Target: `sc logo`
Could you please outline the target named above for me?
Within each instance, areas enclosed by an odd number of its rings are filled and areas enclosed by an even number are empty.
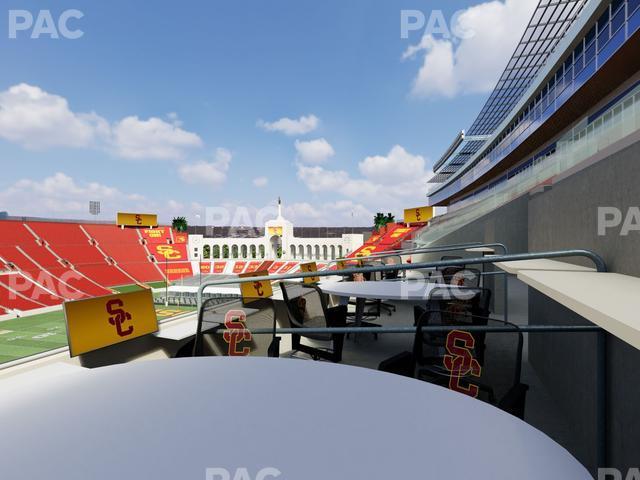
[[[41,10],[34,16],[29,10],[9,10],[8,27],[8,37],[11,39],[16,39],[19,31],[27,31],[31,30],[30,39],[38,39],[42,36],[47,36],[52,39],[58,39],[61,37],[68,39],[76,39],[81,38],[85,33],[79,29],[73,29],[69,27],[69,22],[72,18],[78,20],[84,17],[83,12],[75,9],[70,9],[62,12],[56,22],[50,10]]]

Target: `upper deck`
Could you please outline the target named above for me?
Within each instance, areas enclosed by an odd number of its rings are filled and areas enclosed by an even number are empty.
[[[636,0],[541,2],[511,60],[492,94],[472,126],[459,142],[454,143],[436,165],[436,174],[430,183],[439,184],[429,193],[430,205],[449,205],[487,184],[504,181],[522,163],[539,154],[545,155],[553,149],[553,139],[560,132],[570,127],[586,112],[609,94],[612,86],[620,85],[640,69],[640,58],[637,54],[640,38],[640,2]]]

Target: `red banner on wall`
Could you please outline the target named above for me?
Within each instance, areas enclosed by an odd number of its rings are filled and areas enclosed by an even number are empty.
[[[167,269],[167,276],[170,281],[175,281],[184,278],[193,276],[192,266],[190,262],[178,262],[174,263],[169,263]],[[165,268],[165,264],[160,262],[158,265],[164,273]]]
[[[269,268],[268,269],[269,273],[272,274],[276,273],[284,264],[285,266],[285,262],[273,262]]]
[[[174,230],[174,242],[177,244],[187,244],[188,242],[188,235],[187,233],[175,232]]]
[[[158,244],[156,243],[168,244],[167,239],[171,239],[171,235],[168,227],[156,227],[158,228],[148,229],[148,228],[140,230],[142,237],[146,240],[148,244]]]
[[[274,261],[270,260],[265,260],[267,261],[263,261],[259,269],[260,270],[269,270]]]
[[[207,262],[206,263],[202,262],[200,264],[200,272],[204,274],[210,274],[211,272],[211,267],[212,267],[211,263]]]
[[[227,262],[214,262],[213,267],[213,273],[216,274],[220,274],[224,273],[224,272],[226,265]]]
[[[252,261],[251,263],[250,261],[245,271],[245,273],[252,273],[257,271],[260,269],[262,262],[258,261]]]
[[[281,274],[289,273],[291,270],[298,266],[298,262],[287,262],[285,266],[283,266],[279,272]]]
[[[246,262],[236,262],[234,266],[233,271],[234,274],[238,274],[243,273],[244,270],[246,266]]]

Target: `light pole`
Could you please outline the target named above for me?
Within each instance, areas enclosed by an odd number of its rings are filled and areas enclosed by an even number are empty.
[[[201,262],[197,259],[199,259],[199,254],[194,252],[194,257],[197,262],[198,262],[199,278],[199,285],[203,284],[202,283],[202,275],[201,266],[202,268]]]
[[[169,255],[167,251],[166,250],[164,254],[165,258],[165,307],[168,307],[168,255]],[[170,245],[171,238],[167,237],[166,240],[167,245]]]

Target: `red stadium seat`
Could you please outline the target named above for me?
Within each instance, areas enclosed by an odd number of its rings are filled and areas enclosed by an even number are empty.
[[[22,222],[14,221],[8,221],[0,221],[0,245],[20,245],[28,243],[35,243],[35,239]]]
[[[3,305],[3,308],[11,310],[18,309],[16,310],[26,311],[45,307],[46,305],[32,301],[26,297],[17,294],[11,291],[4,285],[0,283],[0,305]]]
[[[26,310],[59,304],[66,299],[76,299],[110,294],[108,287],[164,280],[164,272],[150,260],[152,250],[144,245],[137,230],[131,229],[119,229],[116,225],[84,224],[61,222],[26,222],[2,220],[0,224],[0,270],[11,273],[0,276],[0,313],[11,309]],[[169,266],[169,278],[179,278],[192,274],[190,263]],[[171,254],[170,260],[188,261],[186,244],[180,244]],[[158,237],[158,243],[166,243],[165,234],[173,235],[168,227],[146,237]]]
[[[163,273],[149,260],[149,254],[147,249],[142,245],[140,236],[136,230],[130,229],[122,229],[109,225],[83,225],[83,227],[91,237],[97,241],[99,249],[114,260],[116,264],[128,274],[140,282],[149,282],[160,281],[164,279]]]
[[[50,306],[57,305],[63,302],[63,298],[45,290],[31,281],[29,278],[19,274],[0,275],[0,286],[7,296],[0,298],[0,304],[13,308],[24,310],[21,306],[26,305],[24,301],[37,305],[29,308],[38,308],[44,306]]]
[[[56,293],[57,295],[66,299],[78,299],[87,297],[87,294],[67,284],[52,274],[48,271],[41,268],[32,260],[22,252],[19,246],[0,246],[0,257],[6,262],[10,262],[16,266],[21,272],[34,282]]]
[[[45,247],[35,244],[26,244],[19,247],[30,259],[40,265],[45,270],[65,284],[69,285],[72,289],[76,289],[91,296],[98,296],[110,294],[111,291],[93,282],[89,279],[83,276],[78,272],[74,271],[69,268],[62,265],[54,254]]]
[[[38,237],[47,242],[53,252],[59,257],[65,260],[74,266],[76,270],[102,286],[107,287],[134,284],[137,280],[107,262],[105,255],[95,246],[91,244],[90,239],[85,232],[82,225],[70,223],[38,222],[29,222],[28,226],[35,232]],[[115,232],[121,231],[115,226],[105,226]]]

